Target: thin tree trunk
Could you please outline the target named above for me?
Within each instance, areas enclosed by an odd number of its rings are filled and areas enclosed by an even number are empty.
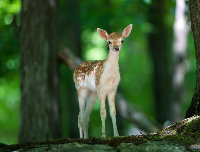
[[[71,15],[70,22],[72,33],[72,35],[70,39],[69,40],[71,44],[72,49],[75,53],[77,56],[81,58],[82,53],[81,36],[80,19],[80,12],[78,0],[69,0],[69,3]],[[69,95],[68,106],[69,122],[69,137],[71,138],[75,138],[79,137],[78,126],[78,116],[79,108],[78,104],[77,91],[76,91],[73,79],[73,75],[71,78],[70,86],[68,87]]]
[[[150,22],[152,26],[152,32],[150,33],[148,38],[150,55],[152,59],[153,65],[153,80],[155,104],[156,119],[159,123],[163,124],[166,120],[170,120],[172,119],[169,113],[171,107],[169,98],[170,82],[171,84],[169,69],[169,49],[168,40],[169,36],[166,24],[165,17],[167,13],[165,6],[165,0],[153,0],[152,3],[149,8],[149,15],[148,17]]]
[[[59,81],[58,77],[57,50],[58,43],[56,19],[57,19],[57,0],[22,0],[21,23],[21,36],[20,34],[21,49],[20,53],[21,59],[21,65],[20,69],[21,79],[21,117],[19,138],[19,142],[22,143],[30,141],[37,141],[54,139],[60,137],[61,137],[61,121],[60,106],[58,92],[58,88]]]
[[[76,54],[78,57],[82,57],[82,47],[81,34],[80,19],[80,15],[79,0],[69,0],[69,1],[71,16],[70,22],[72,31],[72,37],[69,41],[71,42],[73,49],[74,51],[75,49]]]
[[[195,46],[196,62],[197,69],[196,72],[196,85],[194,93],[191,104],[186,113],[186,117],[188,117],[192,116],[196,114],[200,114],[200,1],[198,0],[190,0],[189,2],[190,14],[191,22],[191,26],[193,34],[194,42]]]
[[[189,29],[187,24],[186,7],[185,0],[176,0],[176,10],[175,15],[174,30],[174,34],[175,40],[174,38],[173,54],[174,58],[173,63],[173,71],[172,90],[172,109],[171,114],[173,115],[172,120],[173,122],[178,121],[181,119],[181,103],[183,99],[184,87],[184,81],[186,70],[186,54],[187,44],[187,40]]]

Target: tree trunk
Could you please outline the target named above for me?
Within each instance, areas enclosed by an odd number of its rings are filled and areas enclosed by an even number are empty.
[[[165,6],[165,0],[153,0],[152,3],[149,8],[148,15],[149,13],[148,19],[152,26],[152,30],[148,38],[150,55],[152,59],[153,65],[153,80],[155,104],[156,118],[157,121],[162,124],[167,120],[171,120],[172,119],[169,113],[171,106],[169,95],[171,82],[169,71],[170,70],[169,65],[169,47],[168,42],[169,32],[166,25],[165,17],[167,13]]]
[[[200,113],[200,1],[198,0],[190,0],[189,2],[190,14],[191,22],[191,26],[193,34],[194,42],[195,46],[196,62],[197,69],[196,72],[196,85],[194,93],[191,104],[186,113],[186,117],[189,117],[193,115],[198,114]]]
[[[57,53],[58,49],[57,30],[57,0],[22,0],[21,23],[21,36],[20,34],[21,49],[20,53],[21,59],[21,65],[20,69],[21,79],[21,121],[20,127],[19,142],[22,143],[30,141],[36,141],[47,140],[56,138],[61,137],[61,116],[59,99],[58,92],[58,86],[59,82],[58,75]]]
[[[70,12],[71,12],[70,25],[72,27],[70,27],[72,34],[70,39],[69,40],[70,44],[71,42],[71,47],[77,56],[81,58],[82,54],[81,36],[80,19],[80,13],[79,4],[77,0],[69,0]],[[68,102],[68,106],[69,122],[69,138],[76,138],[81,136],[79,136],[78,127],[78,119],[79,107],[78,103],[77,92],[75,88],[75,85],[73,79],[73,75],[71,78],[70,86],[68,87],[69,95]],[[72,75],[71,72],[70,75]]]
[[[181,118],[181,103],[183,99],[184,87],[184,81],[186,70],[187,70],[186,65],[186,59],[187,39],[189,30],[187,22],[187,17],[185,11],[186,13],[186,7],[185,0],[176,0],[176,10],[175,14],[174,31],[174,37],[173,54],[174,60],[173,58],[173,63],[172,90],[172,109],[171,114],[173,115],[172,120],[174,122],[179,121]]]

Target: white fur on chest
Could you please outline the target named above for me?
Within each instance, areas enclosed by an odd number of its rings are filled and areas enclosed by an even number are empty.
[[[117,65],[113,65],[105,63],[104,69],[104,73],[103,71],[100,81],[100,85],[99,83],[101,90],[102,91],[106,93],[114,91],[116,91],[118,85],[120,80],[120,76],[118,64]]]

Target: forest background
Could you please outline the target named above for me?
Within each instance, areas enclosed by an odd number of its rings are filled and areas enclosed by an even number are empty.
[[[190,30],[190,23],[188,5],[186,0],[183,15],[186,22],[181,22],[179,30],[183,26],[183,31],[178,34],[181,38],[185,37],[186,41],[182,41],[183,48],[178,54],[176,45],[177,41],[175,24],[176,18],[177,4],[175,0],[161,1],[157,0],[98,0],[89,2],[85,0],[59,0],[58,7],[58,14],[57,19],[58,23],[59,43],[66,47],[76,56],[84,60],[94,60],[105,59],[108,54],[106,41],[101,40],[96,31],[97,27],[104,29],[109,33],[114,32],[121,32],[128,24],[133,24],[133,29],[131,35],[124,42],[119,61],[121,80],[118,90],[125,100],[141,114],[160,128],[176,121],[183,119],[187,109],[190,105],[195,85],[195,72],[196,68],[195,59],[195,54],[192,34]],[[20,126],[20,33],[20,22],[21,0],[1,0],[0,3],[0,142],[8,144],[18,143],[18,138]],[[59,93],[61,106],[62,124],[62,137],[79,138],[77,121],[78,111],[78,106],[77,95],[72,77],[72,71],[63,63],[59,61],[59,68],[60,84]],[[128,119],[124,119],[121,114],[117,113],[117,121],[119,130],[119,134],[123,136],[144,133],[144,131],[137,124],[132,122]],[[89,136],[99,137],[101,134],[101,122],[99,112],[99,104],[96,102],[91,116]],[[112,125],[109,115],[106,122],[106,128],[108,137],[112,135]],[[176,73],[180,74],[176,78]]]

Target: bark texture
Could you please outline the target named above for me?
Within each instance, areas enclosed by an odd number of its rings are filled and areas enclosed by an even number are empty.
[[[20,37],[21,49],[20,53],[21,59],[21,65],[20,69],[21,79],[21,117],[19,138],[19,142],[22,143],[30,141],[36,141],[47,140],[56,138],[61,137],[61,119],[59,98],[58,94],[59,82],[58,74],[57,53],[58,55],[57,48],[58,44],[57,35],[57,27],[56,23],[57,15],[57,0],[22,0],[21,23],[21,33]]]
[[[191,22],[191,26],[193,34],[194,42],[195,46],[196,62],[197,69],[196,70],[196,85],[192,100],[191,104],[186,113],[186,117],[189,117],[200,113],[200,1],[198,0],[190,0],[189,3],[190,14]]]
[[[165,7],[165,0],[153,0],[152,3],[149,8],[148,13],[149,14],[148,19],[149,21],[152,26],[152,30],[148,37],[149,48],[151,59],[152,57],[153,71],[153,78],[154,94],[156,118],[157,121],[162,124],[166,121],[168,120],[172,120],[172,116],[168,112],[171,111],[170,93],[171,81],[169,70],[170,70],[169,65],[169,47],[168,43],[169,37],[169,33],[168,29],[166,25],[165,17],[167,13],[167,11]]]

